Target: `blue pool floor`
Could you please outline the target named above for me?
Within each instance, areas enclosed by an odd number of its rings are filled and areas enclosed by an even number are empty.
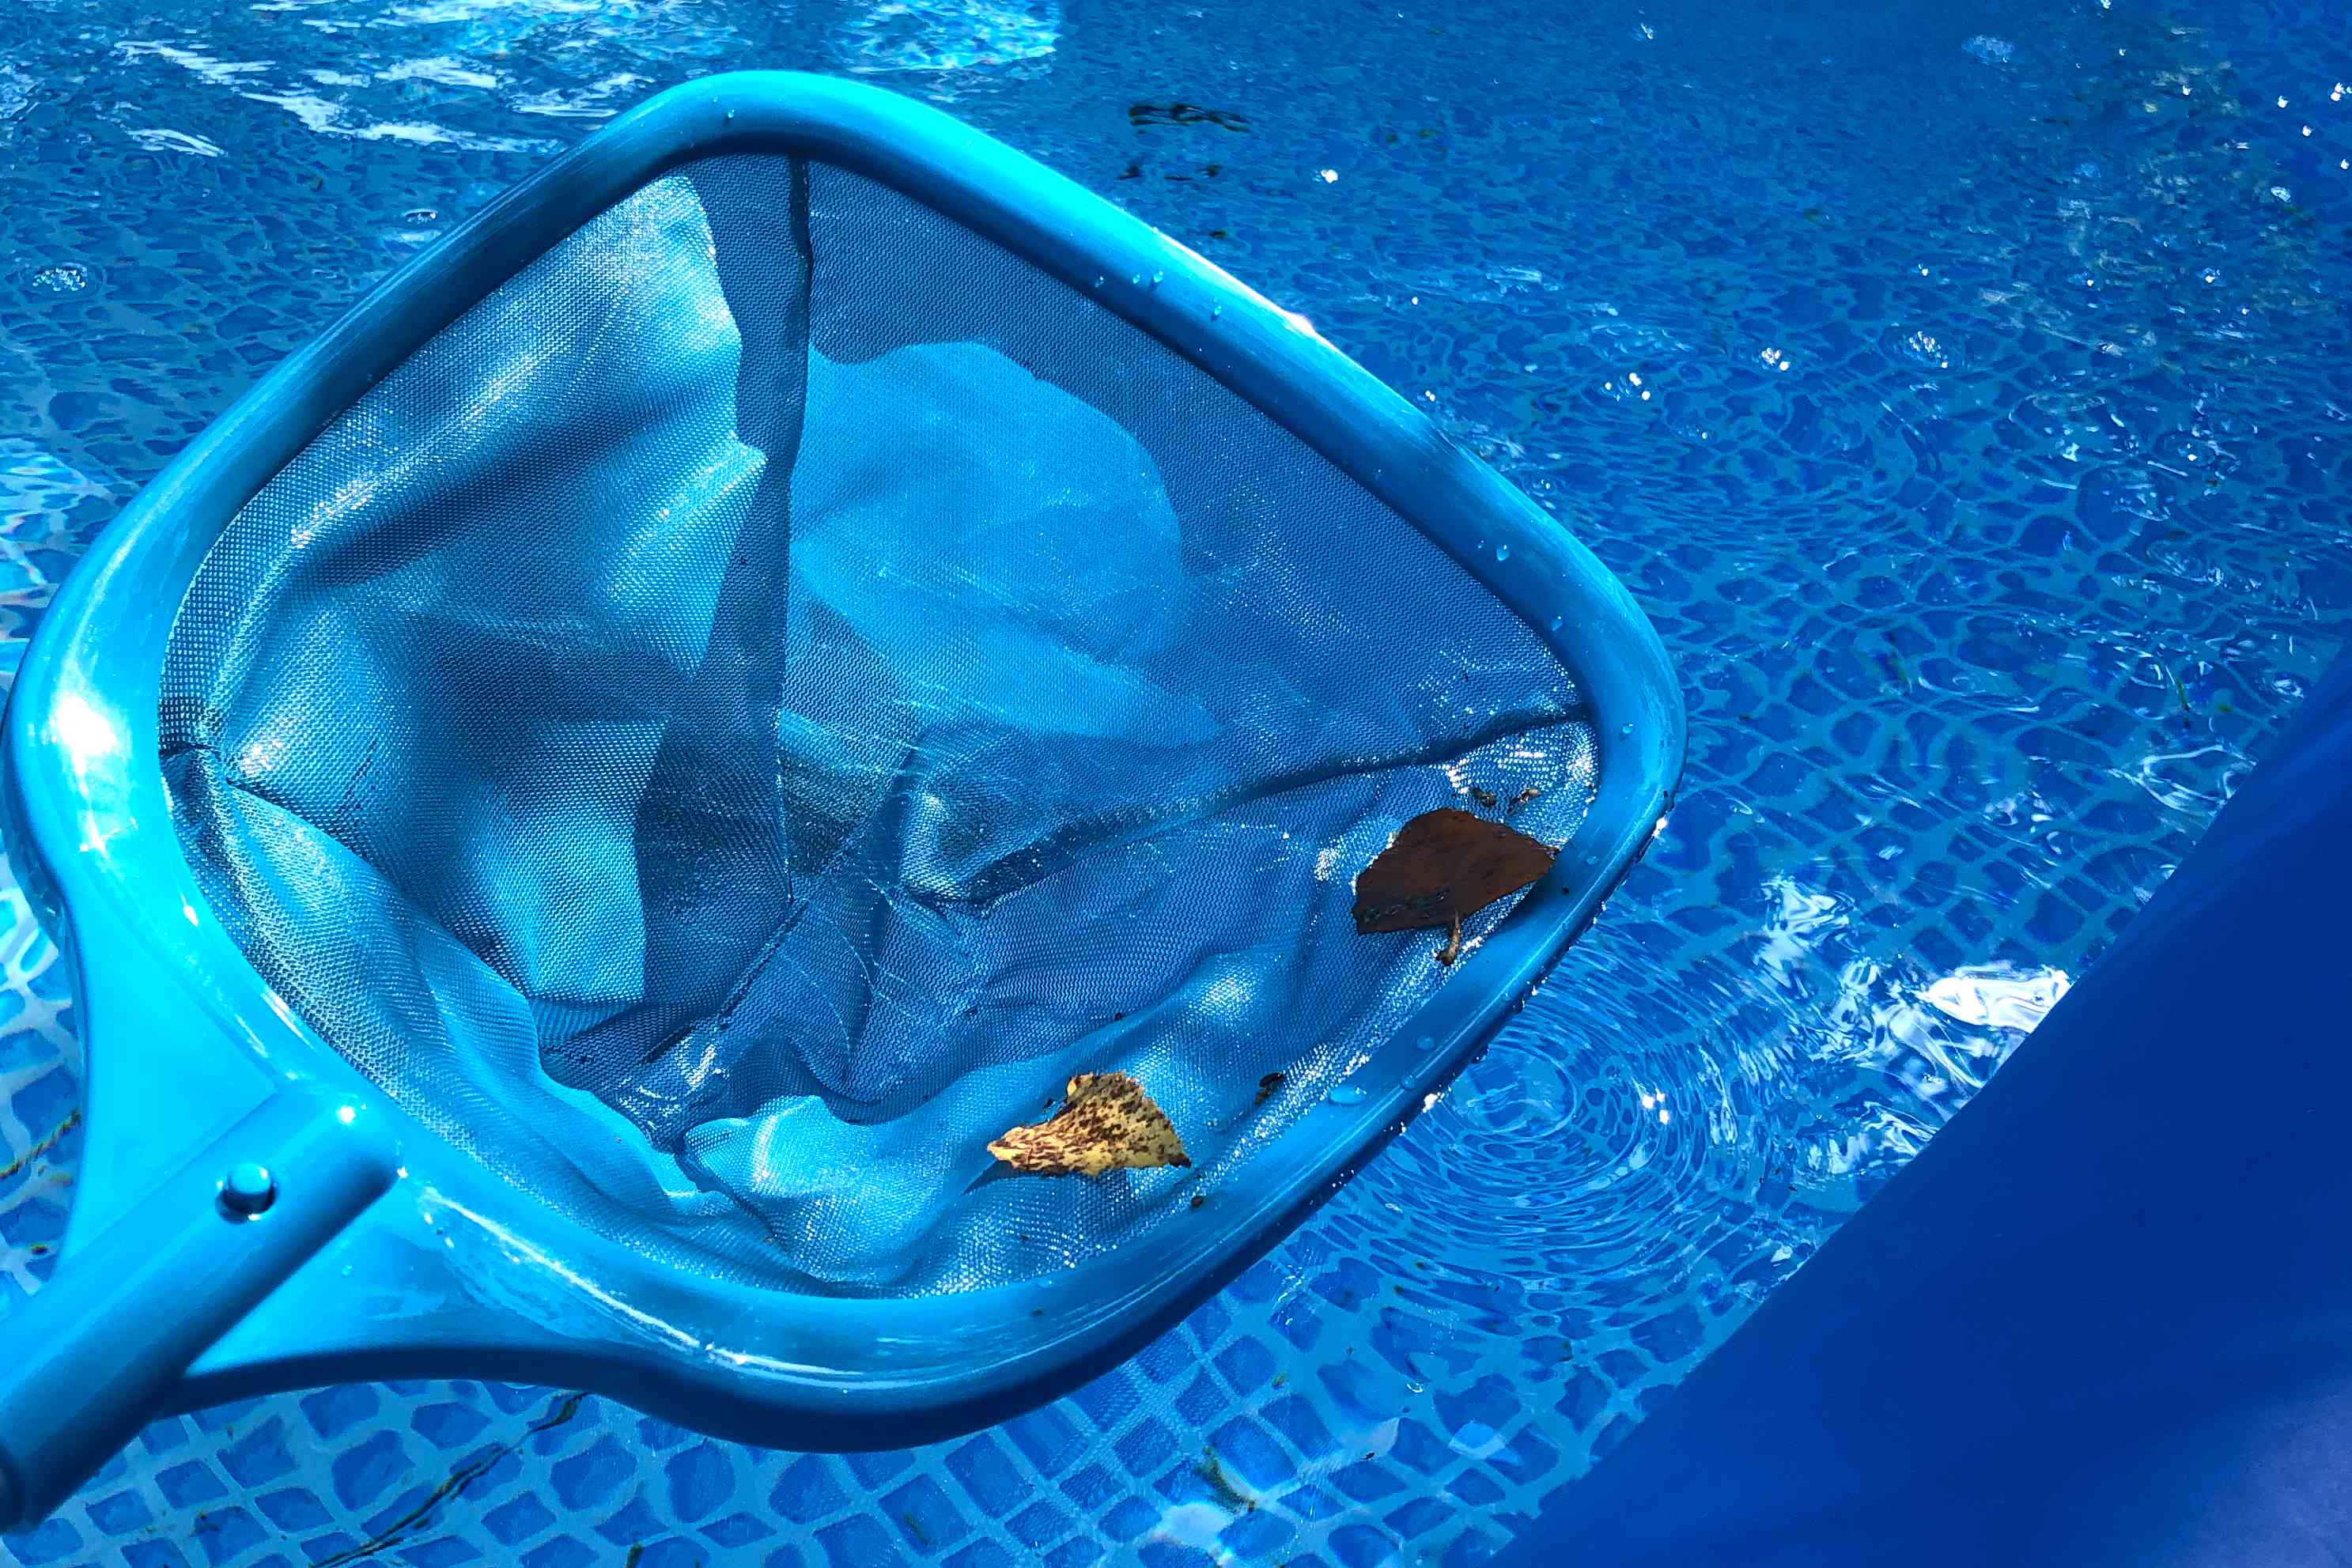
[[[862,1458],[807,1457],[719,1445],[562,1391],[442,1383],[334,1388],[161,1422],[51,1523],[0,1543],[12,1563],[528,1564],[1469,1563],[1605,1452],[1965,1102],[2176,863],[2341,639],[2352,610],[2352,63],[2317,7],[2076,3],[1764,9],[1727,4],[1126,6],[1101,0],[905,0],[861,5],[298,0],[156,16],[108,1],[22,6],[0,54],[0,656],[6,665],[90,534],[243,387],[398,261],[614,110],[690,74],[754,65],[847,70],[930,99],[1112,196],[1297,311],[1556,512],[1629,583],[1675,654],[1693,709],[1691,772],[1664,839],[1537,1000],[1446,1097],[1284,1247],[1142,1355],[1072,1398],[962,1442]],[[55,955],[11,889],[0,956],[0,1306],[47,1276],[73,1186],[80,1061]]]

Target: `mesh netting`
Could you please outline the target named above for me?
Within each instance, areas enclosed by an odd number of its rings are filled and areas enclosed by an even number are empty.
[[[374,387],[247,505],[205,560],[173,630],[163,692],[163,760],[180,833],[211,904],[265,978],[331,1043],[415,1116],[544,1202],[667,1262],[791,1289],[873,1295],[957,1291],[1034,1275],[1176,1222],[1446,980],[1428,936],[1357,936],[1350,880],[1406,818],[1477,788],[1538,793],[1516,823],[1559,843],[1588,806],[1597,753],[1569,677],[1528,630],[1421,534],[1252,406],[1087,296],[883,186],[823,164],[732,154],[657,179],[572,235]],[[1181,1129],[1196,1165],[1090,1180],[992,1175],[987,1139],[1041,1114],[1073,1071],[1134,1072]]]

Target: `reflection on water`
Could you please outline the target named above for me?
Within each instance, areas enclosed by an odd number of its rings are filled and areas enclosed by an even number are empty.
[[[1360,7],[1086,0],[300,0],[142,13],[108,3],[21,7],[0,47],[0,382],[17,423],[0,432],[0,669],[95,528],[240,389],[403,259],[564,146],[662,85],[732,66],[845,70],[941,102],[1161,225],[1359,358],[1591,542],[1660,625],[1693,705],[1692,761],[1671,825],[1593,931],[1489,1051],[1304,1229],[1174,1334],[1079,1396],[972,1443],[840,1460],[699,1444],[607,1405],[472,1384],[339,1391],[173,1423],[131,1467],[170,1540],[214,1519],[215,1563],[354,1551],[481,1444],[512,1456],[430,1504],[397,1544],[502,1562],[591,1538],[731,1563],[788,1546],[808,1560],[1170,1561],[1453,1562],[1605,1451],[1969,1100],[2179,862],[2332,650],[2352,612],[2352,357],[2345,354],[2352,108],[2323,74],[2340,29],[2321,7],[2200,5],[2179,17],[1990,0],[1960,23],[1928,6],[1739,6],[1709,0]],[[11,894],[0,1013],[0,1291],[31,1287],[50,1265],[78,1148],[79,1061],[54,958]],[[150,1484],[182,1463],[288,1503],[260,1517]],[[54,1561],[99,1561],[114,1514],[77,1502]]]

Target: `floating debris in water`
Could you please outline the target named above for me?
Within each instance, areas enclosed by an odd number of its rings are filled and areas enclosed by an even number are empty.
[[[1130,125],[1139,130],[1155,125],[1209,125],[1237,132],[1249,131],[1249,120],[1240,113],[1175,101],[1164,105],[1139,102],[1130,104],[1127,111]]]

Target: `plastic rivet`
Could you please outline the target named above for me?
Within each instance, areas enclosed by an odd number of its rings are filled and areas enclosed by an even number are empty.
[[[235,1218],[246,1218],[259,1215],[270,1207],[276,1197],[275,1178],[266,1166],[253,1162],[244,1162],[234,1166],[221,1178],[219,1202],[225,1212]]]

